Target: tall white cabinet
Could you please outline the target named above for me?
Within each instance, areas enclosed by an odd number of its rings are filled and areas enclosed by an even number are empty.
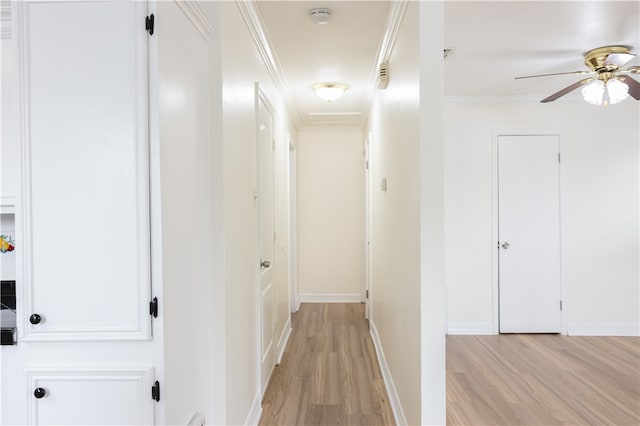
[[[12,30],[6,45],[15,52],[13,63],[4,62],[3,87],[16,85],[15,98],[8,104],[16,109],[15,132],[3,132],[3,172],[15,169],[16,185],[2,185],[3,197],[15,200],[17,273],[16,280],[18,345],[0,347],[1,382],[0,424],[141,424],[186,423],[193,417],[222,423],[213,408],[217,373],[213,348],[223,346],[202,314],[219,308],[214,289],[223,286],[214,271],[216,243],[213,234],[222,232],[213,215],[220,209],[221,198],[209,182],[219,173],[212,164],[219,164],[218,131],[221,112],[214,96],[220,89],[216,51],[217,34],[196,2],[152,2],[123,0],[35,1],[11,2]],[[193,230],[190,241],[177,241],[186,229]],[[3,120],[8,116],[6,106],[3,92]],[[197,47],[198,55],[182,58]],[[217,11],[208,6],[208,17]],[[198,323],[191,316],[200,315]]]

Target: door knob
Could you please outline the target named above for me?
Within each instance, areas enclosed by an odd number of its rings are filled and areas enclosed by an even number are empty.
[[[34,394],[35,398],[39,399],[43,398],[46,394],[46,390],[43,388],[39,387],[34,390]]]
[[[42,318],[41,317],[39,314],[32,314],[29,318],[30,323],[34,325],[38,324],[40,323]]]
[[[270,261],[268,260],[261,260],[260,265],[261,268],[269,268],[270,266]]]
[[[506,250],[507,249],[511,246],[510,245],[508,242],[504,242],[501,244],[501,248]]]

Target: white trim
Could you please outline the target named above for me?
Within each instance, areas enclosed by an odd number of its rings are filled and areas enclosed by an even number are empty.
[[[295,126],[297,130],[302,127],[302,123],[300,111],[290,95],[289,86],[285,77],[281,70],[281,67],[273,49],[271,47],[271,43],[266,31],[260,14],[255,5],[258,2],[248,1],[236,0],[236,4],[244,20],[266,68],[274,83],[277,89],[284,99]]]
[[[408,423],[400,401],[400,399],[387,363],[384,354],[377,330],[373,321],[370,321],[370,333],[376,351],[378,362],[383,378],[388,395],[390,404],[393,412],[395,423],[398,425],[407,425]]]
[[[289,339],[292,333],[291,320],[290,315],[278,341],[278,352],[276,360],[276,365],[280,364]]]
[[[248,414],[243,424],[245,425],[256,426],[258,425],[262,412],[262,408],[260,403],[261,397],[259,392],[255,394],[255,395]]]
[[[299,302],[302,303],[362,303],[362,294],[342,294],[320,293],[299,293]]]
[[[492,250],[492,334],[499,334],[499,251],[498,244],[499,240],[498,205],[498,140],[500,136],[557,136],[558,140],[559,153],[562,154],[562,143],[560,131],[555,129],[498,128],[493,128],[492,133],[491,147],[492,169],[492,228],[491,232],[492,238],[491,244]],[[564,189],[562,175],[562,162],[559,163],[559,183],[560,199],[559,203],[560,233],[560,293],[563,304],[563,308],[561,312],[561,324],[560,329],[562,334],[567,334],[567,320],[566,316],[567,308],[567,294],[564,283],[564,273],[565,269],[563,263],[564,258],[563,253],[564,230],[563,223],[563,197]]]
[[[15,208],[16,202],[15,197],[8,196],[6,197],[0,197],[0,214],[15,214]]]
[[[491,335],[498,334],[494,331],[492,322],[454,322],[450,323],[449,322],[447,334],[450,335]]]
[[[408,0],[400,0],[391,2],[382,33],[383,34],[369,79],[366,95],[363,100],[362,109],[362,117],[368,120],[370,109],[373,104],[373,100],[378,89],[377,84],[380,64],[388,61],[391,54],[402,22],[409,2]],[[389,74],[390,82],[393,77],[393,69],[390,67]]]
[[[569,323],[567,326],[567,334],[571,336],[633,336],[637,337],[640,336],[640,323]]]
[[[13,37],[12,6],[12,2],[9,0],[2,0],[0,4],[0,39],[10,39]]]
[[[212,42],[214,37],[217,32],[211,23],[195,1],[191,0],[175,0],[175,3],[188,19],[194,27],[205,39],[208,43]]]

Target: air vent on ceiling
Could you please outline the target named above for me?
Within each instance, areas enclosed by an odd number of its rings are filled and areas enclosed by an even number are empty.
[[[384,63],[380,64],[379,68],[378,81],[378,88],[381,89],[386,89],[388,85],[389,79],[389,66],[388,61]]]

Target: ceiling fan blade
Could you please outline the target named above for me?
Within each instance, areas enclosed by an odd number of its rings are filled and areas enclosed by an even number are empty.
[[[546,98],[541,101],[543,103],[554,101],[559,98],[578,88],[587,83],[593,80],[593,78],[586,78],[575,83],[553,94]]]
[[[636,55],[632,54],[624,53],[610,53],[607,57],[603,65],[614,65],[619,68],[623,66],[635,58]]]
[[[640,74],[640,66],[635,66],[628,68],[629,69],[619,71],[619,73],[627,73]]]
[[[640,100],[640,84],[636,80],[629,76],[619,76],[617,78],[623,81],[628,87],[628,92],[630,96],[637,100]]]
[[[574,71],[572,72],[566,72],[554,73],[535,75],[517,77],[514,79],[524,79],[529,78],[544,77],[548,76],[567,75],[583,75],[592,74],[596,72],[594,71]]]

